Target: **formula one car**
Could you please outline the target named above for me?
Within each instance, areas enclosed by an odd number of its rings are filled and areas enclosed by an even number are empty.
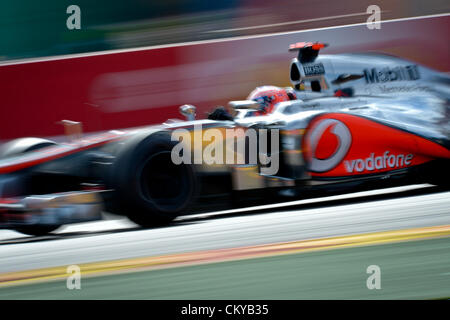
[[[426,182],[447,185],[450,161],[450,78],[446,75],[396,57],[378,54],[352,54],[318,55],[325,43],[296,43],[289,50],[299,52],[290,67],[290,79],[294,87],[297,99],[278,103],[270,113],[256,116],[251,111],[261,108],[260,102],[251,100],[229,102],[235,118],[228,115],[222,120],[195,120],[195,107],[186,105],[179,108],[188,120],[169,120],[164,124],[126,130],[118,130],[82,137],[77,123],[64,121],[71,138],[69,142],[56,142],[38,138],[23,138],[8,142],[0,147],[0,226],[36,236],[50,232],[64,224],[100,219],[102,210],[125,215],[138,224],[147,227],[168,223],[178,216],[193,213],[222,201],[234,202],[250,195],[263,198],[287,190],[299,196],[305,190],[346,188],[353,190],[364,184],[380,181],[392,183]]]

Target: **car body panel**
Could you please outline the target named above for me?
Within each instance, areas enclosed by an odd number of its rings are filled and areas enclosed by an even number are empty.
[[[174,138],[175,131],[182,138],[180,142],[192,151],[189,165],[195,166],[196,175],[217,177],[224,174],[231,179],[231,185],[224,184],[228,193],[246,190],[298,188],[317,185],[334,185],[338,182],[359,181],[387,178],[398,175],[414,176],[418,167],[437,161],[448,163],[450,156],[450,81],[448,76],[411,62],[392,56],[369,54],[318,55],[305,59],[301,47],[299,57],[293,60],[290,67],[291,82],[295,88],[298,99],[277,104],[272,113],[261,116],[253,116],[250,110],[238,112],[233,121],[169,119],[161,125],[110,131],[78,138],[24,154],[0,159],[0,217],[6,217],[13,208],[11,204],[20,204],[31,195],[29,190],[30,180],[40,188],[39,182],[53,181],[54,187],[48,191],[49,199],[58,198],[60,193],[75,192],[74,198],[84,198],[84,191],[93,194],[109,191],[108,178],[115,174],[112,170],[116,158],[126,144],[141,137],[147,137],[158,132],[164,132]],[[234,144],[245,140],[250,129],[265,130],[276,133],[280,148],[277,152],[280,159],[279,171],[274,174],[265,174],[261,162],[228,163],[225,158],[230,141]],[[197,154],[202,155],[211,145],[213,129],[223,138],[220,146],[223,157],[220,163],[204,158],[196,162]],[[274,150],[258,151],[258,159],[266,157]],[[241,151],[235,150],[233,155],[237,157]],[[209,190],[208,185],[201,190]],[[21,213],[24,207],[17,208]],[[28,215],[31,209],[25,208]],[[65,200],[73,198],[62,196]]]

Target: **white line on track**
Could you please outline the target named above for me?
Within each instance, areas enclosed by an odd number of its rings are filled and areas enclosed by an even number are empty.
[[[229,32],[247,30],[251,30],[267,28],[283,26],[300,24],[319,21],[323,21],[343,18],[359,16],[368,16],[369,14],[365,12],[356,13],[339,15],[323,17],[309,19],[290,21],[279,23],[261,25],[245,27],[225,29],[207,31],[204,33],[214,33]],[[381,11],[381,13],[385,13],[390,11]]]
[[[213,216],[218,215],[230,214],[243,212],[247,212],[271,209],[276,209],[295,206],[331,201],[349,199],[353,199],[361,197],[372,196],[391,193],[408,191],[413,190],[432,187],[432,185],[428,184],[416,184],[412,185],[367,191],[357,192],[325,197],[298,200],[266,205],[262,205],[250,207],[243,208],[218,211],[211,213],[205,213],[196,215],[192,215],[178,218],[178,220],[188,219]]]
[[[331,201],[350,199],[356,199],[360,197],[373,196],[398,192],[403,192],[432,187],[432,185],[426,184],[417,184],[408,186],[396,187],[360,192],[344,194],[334,196],[322,197],[284,202],[266,205],[261,205],[236,209],[232,209],[205,213],[182,216],[175,220],[181,222],[188,220],[199,219],[206,219],[229,214],[246,213],[251,213],[252,211],[267,210],[272,210],[316,203],[325,203]],[[137,227],[137,225],[126,218],[119,216],[111,215],[107,214],[105,220],[72,224],[66,225],[54,234],[58,234],[84,232],[96,232],[111,231]],[[0,241],[10,239],[29,238],[29,236],[21,234],[11,230],[0,230]]]
[[[95,56],[133,52],[183,46],[216,43],[231,41],[251,39],[292,34],[297,33],[301,33],[324,30],[328,30],[366,25],[366,23],[356,23],[354,24],[350,24],[335,26],[309,29],[285,32],[270,33],[264,34],[246,36],[228,37],[224,38],[186,42],[161,45],[148,46],[135,48],[119,49],[84,53],[54,56],[36,58],[15,60],[11,60],[0,62],[0,67],[3,66],[21,64],[49,61],[62,60],[76,58],[81,58]],[[444,17],[450,15],[450,13],[444,13],[440,14],[437,14],[411,17],[385,20],[380,21],[381,24],[395,22]]]
[[[272,243],[330,237],[393,230],[444,225],[450,225],[450,192],[427,193],[418,195],[408,195],[407,191],[403,197],[328,205],[324,202],[324,206],[283,208],[271,212],[225,216],[219,219],[215,217],[183,222],[165,228],[147,229],[136,229],[132,223],[126,220],[104,221],[69,226],[58,235],[51,237],[44,237],[36,241],[32,238],[19,238],[17,233],[12,235],[17,239],[4,240],[0,246],[0,272],[6,272],[120,259],[136,257],[156,256],[177,253],[216,249],[258,245]],[[358,195],[376,195],[387,191],[396,192],[411,190],[413,186],[363,192]],[[324,201],[323,197],[304,201]],[[338,199],[337,197],[326,197],[326,199]]]

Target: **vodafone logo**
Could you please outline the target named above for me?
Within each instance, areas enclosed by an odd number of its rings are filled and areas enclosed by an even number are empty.
[[[346,155],[350,147],[352,139],[350,132],[346,125],[341,121],[334,119],[323,119],[316,123],[316,124],[309,133],[307,138],[307,142],[310,147],[310,155],[309,170],[315,172],[326,172],[336,167]]]
[[[415,156],[412,154],[396,154],[389,154],[389,151],[385,151],[383,155],[379,156],[375,156],[372,152],[369,157],[365,159],[358,159],[347,161],[348,160],[343,161],[347,172],[352,173],[355,171],[358,172],[378,170],[382,169],[399,168],[411,165],[412,160]]]

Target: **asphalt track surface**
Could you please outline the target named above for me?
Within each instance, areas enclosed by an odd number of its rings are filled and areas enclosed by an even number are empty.
[[[11,272],[129,258],[153,256],[248,246],[367,233],[382,231],[437,226],[450,225],[450,194],[448,190],[429,185],[413,185],[409,186],[377,190],[281,203],[237,210],[210,213],[180,218],[173,225],[161,228],[149,229],[142,229],[126,219],[116,217],[101,221],[67,226],[53,235],[41,237],[30,237],[8,230],[0,230],[0,273]]]
[[[79,290],[67,290],[67,275],[49,282],[40,282],[22,285],[0,287],[0,299],[12,300],[19,299],[143,299],[210,300],[283,299],[288,300],[309,299],[448,299],[450,295],[450,242],[448,237],[411,241],[404,241],[393,243],[326,250],[221,262],[217,263],[148,270],[81,278]],[[367,269],[377,265],[379,277],[377,286],[373,288],[374,280],[369,278],[373,273]],[[172,319],[179,315],[176,310],[171,310]]]

